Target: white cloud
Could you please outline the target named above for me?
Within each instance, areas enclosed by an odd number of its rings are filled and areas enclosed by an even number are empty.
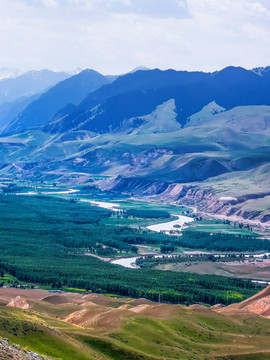
[[[104,73],[121,73],[139,65],[164,68],[215,70],[230,65],[238,65],[248,67],[270,65],[270,4],[268,0],[138,0],[0,0],[0,32],[5,35],[0,37],[0,67],[5,66],[19,68],[37,68],[72,69],[78,67],[87,67],[94,68]]]
[[[186,0],[111,0],[15,0],[24,3],[25,5],[38,7],[53,8],[80,9],[88,11],[95,11],[119,13],[142,14],[152,17],[165,18],[169,17],[178,18],[188,17],[188,13],[186,4]]]

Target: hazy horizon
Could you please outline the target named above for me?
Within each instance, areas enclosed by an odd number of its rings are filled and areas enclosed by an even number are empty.
[[[158,68],[160,67],[147,68],[143,69],[144,66],[138,66],[127,71],[128,72],[114,73],[104,73],[97,70],[93,68],[84,68],[66,69],[68,70],[62,69],[56,69],[47,67],[39,68],[28,69],[10,68],[6,66],[4,67],[0,67],[0,71],[8,70],[12,71],[17,72],[21,75],[32,71],[41,71],[48,70],[54,72],[64,72],[68,73],[73,76],[83,71],[88,70],[92,70],[96,71],[105,76],[119,76],[134,72],[134,71],[143,70],[154,70],[156,69],[164,71],[168,70],[183,71],[194,72],[198,71],[199,72],[214,73],[222,70],[229,67],[238,67],[251,71],[257,69],[261,69],[270,67],[270,65],[262,66],[257,66],[250,68],[234,65],[227,65],[227,66],[211,71],[207,71],[199,69],[193,68],[195,69],[187,69],[189,70],[182,68],[177,69],[175,68]],[[19,75],[17,75],[13,77],[17,77]]]

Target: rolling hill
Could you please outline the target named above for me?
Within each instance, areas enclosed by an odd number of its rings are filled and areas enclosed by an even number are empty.
[[[174,359],[207,359],[216,360],[226,359],[257,360],[268,359],[270,350],[269,343],[270,324],[269,320],[243,309],[232,308],[210,309],[199,305],[187,307],[178,305],[159,304],[142,299],[114,298],[96,294],[82,295],[69,293],[53,294],[40,290],[3,289],[0,292],[0,335],[21,346],[33,351],[51,359],[73,360],[80,359],[155,360],[167,358]],[[5,306],[18,295],[29,304],[29,309],[25,310]],[[4,342],[0,339],[0,344]]]

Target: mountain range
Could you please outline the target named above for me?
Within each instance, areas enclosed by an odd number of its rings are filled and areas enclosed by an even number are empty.
[[[46,126],[46,131],[60,132],[72,129],[93,131],[103,133],[119,127],[124,120],[135,117],[146,115],[154,111],[157,106],[171,99],[175,100],[177,120],[181,125],[185,125],[187,118],[199,111],[205,106],[214,101],[220,106],[228,110],[237,106],[258,105],[270,105],[270,97],[267,91],[270,84],[270,76],[267,71],[259,75],[254,72],[239,68],[230,67],[215,73],[187,72],[170,70],[164,71],[159,70],[139,71],[119,77],[114,82],[91,93],[77,106],[72,109],[64,109],[57,117],[55,122]]]
[[[98,182],[100,187],[116,191],[123,191],[140,196],[158,196],[165,201],[181,202],[204,211],[227,217],[259,222],[265,226],[270,225],[269,189],[270,185],[270,92],[270,70],[261,68],[250,70],[234,67],[228,67],[218,72],[210,73],[167,70],[140,70],[112,79],[91,70],[86,70],[59,83],[34,99],[6,125],[0,139],[0,175],[5,176],[79,183],[86,183],[95,175],[110,177]]]

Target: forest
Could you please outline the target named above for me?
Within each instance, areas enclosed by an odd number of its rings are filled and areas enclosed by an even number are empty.
[[[249,297],[259,290],[253,282],[223,277],[166,271],[161,271],[150,269],[128,269],[102,261],[91,256],[85,256],[86,251],[98,252],[98,250],[119,251],[136,251],[135,247],[136,241],[140,243],[169,243],[180,240],[166,235],[120,226],[104,225],[104,221],[113,215],[110,211],[92,206],[86,203],[76,202],[56,197],[36,196],[24,196],[2,195],[0,199],[0,268],[7,273],[11,274],[21,281],[38,284],[48,285],[53,288],[72,287],[100,293],[111,293],[134,297],[144,297],[151,300],[187,304],[198,302],[212,304],[221,303],[228,304]]]

